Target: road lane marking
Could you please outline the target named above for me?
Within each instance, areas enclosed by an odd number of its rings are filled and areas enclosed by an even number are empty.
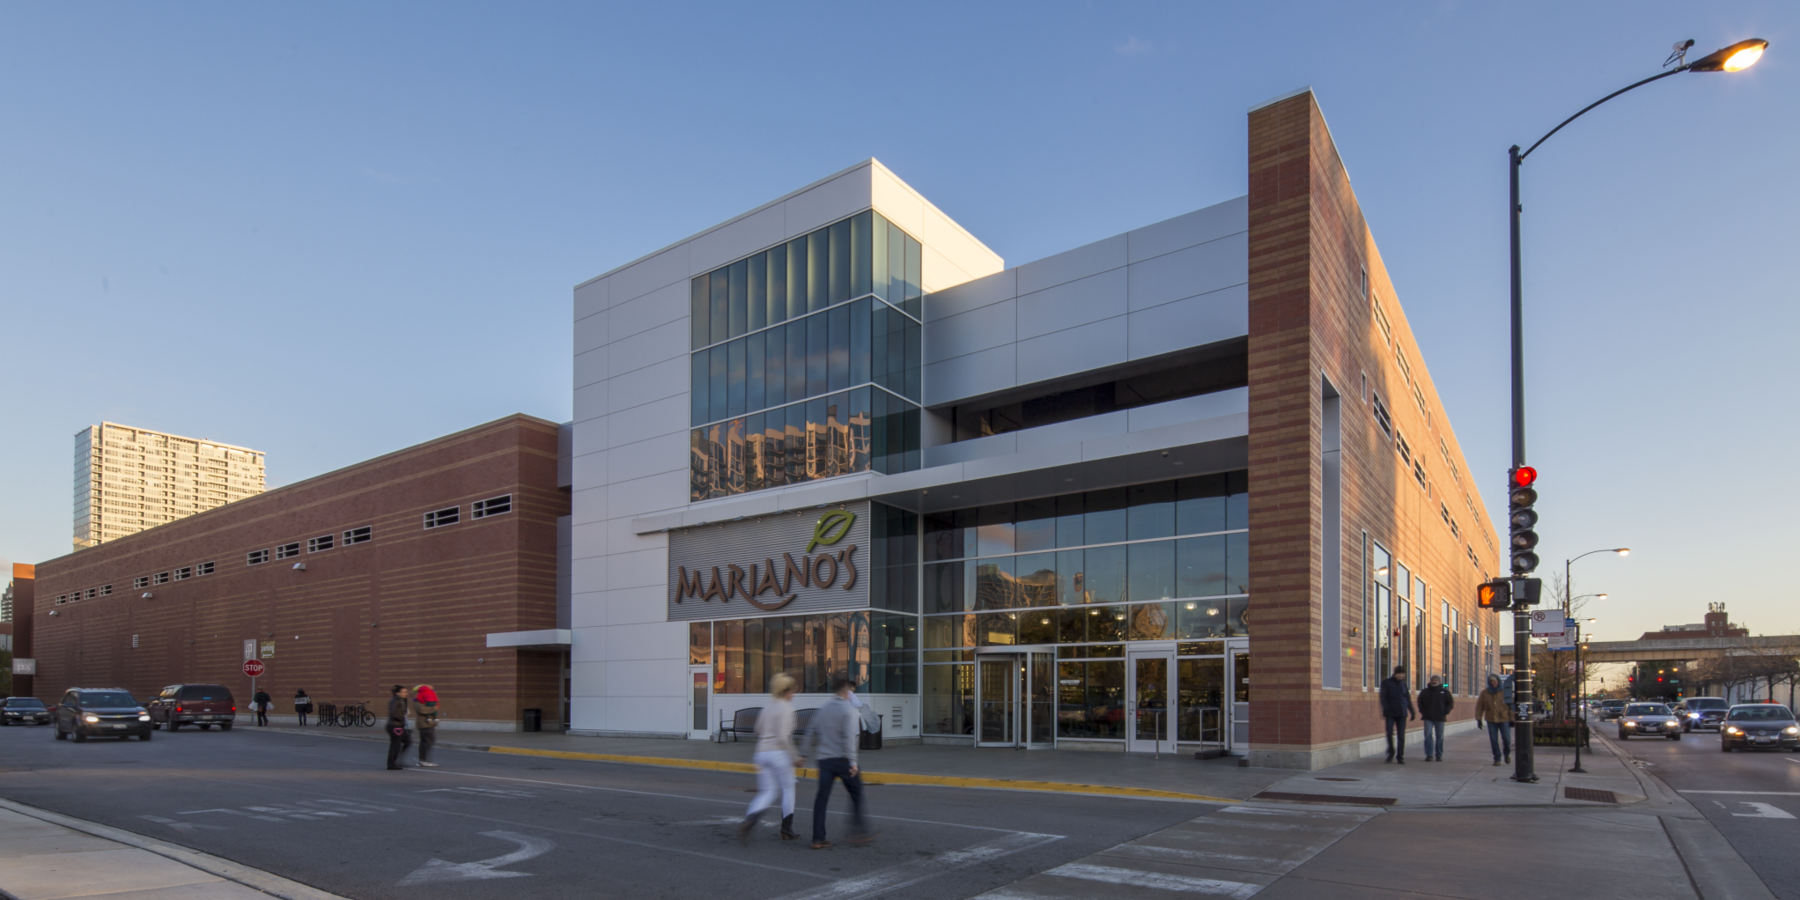
[[[1017,832],[976,846],[940,853],[861,875],[843,879],[812,889],[786,895],[776,900],[848,900],[871,896],[924,881],[960,869],[991,861],[1015,853],[1034,848],[1064,838],[1058,835]]]
[[[1795,819],[1795,816],[1770,804],[1750,801],[1738,801],[1742,805],[1750,807],[1755,811],[1748,813],[1733,813],[1733,817],[1745,817],[1775,819]]]
[[[1800,796],[1800,792],[1745,791],[1741,790],[1682,790],[1678,793],[1691,794],[1737,795],[1786,796]]]
[[[1069,863],[1046,871],[1044,874],[1106,883],[1192,893],[1199,893],[1243,899],[1251,897],[1262,889],[1262,885],[1188,876],[1149,872],[1083,863]]]
[[[554,842],[540,837],[496,830],[480,833],[484,836],[519,844],[519,848],[508,854],[468,863],[454,864],[434,857],[397,883],[398,887],[454,881],[530,877],[533,873],[506,871],[502,867],[525,861],[547,852],[555,846]]]

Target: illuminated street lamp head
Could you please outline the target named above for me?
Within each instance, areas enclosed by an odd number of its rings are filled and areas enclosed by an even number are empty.
[[[1609,598],[1607,593],[1600,593],[1596,595],[1596,599],[1603,601]]]
[[[1629,556],[1630,552],[1630,548],[1617,548],[1614,552],[1621,556]]]
[[[1738,42],[1702,58],[1689,66],[1689,70],[1695,72],[1737,72],[1748,68],[1759,61],[1768,45],[1768,41],[1758,38]]]

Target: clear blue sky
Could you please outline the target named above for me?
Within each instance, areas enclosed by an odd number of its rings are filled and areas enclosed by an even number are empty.
[[[1014,264],[1245,193],[1245,108],[1306,84],[1315,87],[1439,390],[1491,506],[1507,467],[1505,153],[1601,95],[1656,71],[1674,40],[1694,37],[1696,55],[1749,35],[1773,42],[1763,63],[1742,75],[1680,75],[1610,103],[1558,136],[1527,163],[1525,193],[1531,459],[1543,472],[1546,559],[1628,544],[1632,558],[1592,557],[1577,566],[1577,591],[1603,590],[1601,638],[1698,618],[1717,599],[1756,632],[1800,632],[1787,585],[1796,498],[1794,404],[1783,391],[1797,323],[1800,4],[1335,3],[1225,4],[329,4],[312,6],[4,4],[0,19],[0,556],[36,562],[69,549],[72,434],[103,418],[266,450],[275,487],[515,411],[562,421],[570,414],[571,285],[861,159],[876,156]]]

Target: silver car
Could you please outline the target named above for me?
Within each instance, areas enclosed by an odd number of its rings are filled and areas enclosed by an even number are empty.
[[[1646,736],[1666,737],[1671,740],[1680,740],[1683,732],[1682,724],[1666,704],[1638,702],[1626,705],[1619,719],[1619,740],[1626,740],[1633,737]]]

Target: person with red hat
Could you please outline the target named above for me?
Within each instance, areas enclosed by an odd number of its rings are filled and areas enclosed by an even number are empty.
[[[420,684],[414,690],[415,722],[419,737],[418,752],[418,766],[423,767],[437,767],[438,764],[430,761],[430,755],[435,742],[435,731],[438,721],[438,696],[434,688],[428,684]]]

